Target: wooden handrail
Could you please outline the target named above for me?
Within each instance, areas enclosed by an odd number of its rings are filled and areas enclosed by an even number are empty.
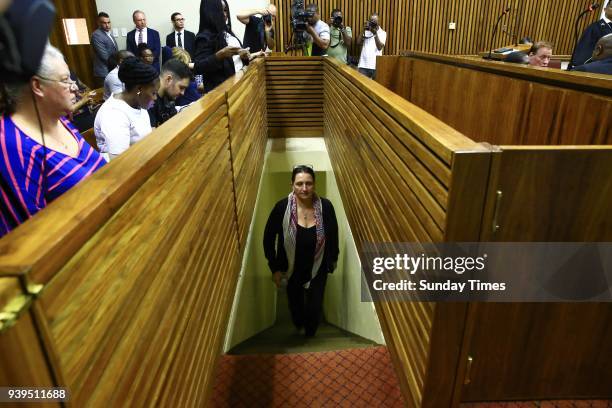
[[[495,61],[476,60],[472,57],[444,55],[412,51],[404,51],[399,55],[406,57],[434,62],[477,70],[541,83],[556,86],[587,92],[610,96],[612,93],[612,77],[607,75],[568,71],[504,63],[505,62]]]
[[[453,151],[467,150],[486,151],[482,146],[436,118],[424,110],[395,94],[376,82],[332,58],[326,58],[325,64],[339,71],[360,89],[370,95],[373,100],[418,137],[439,155],[447,164],[451,163]]]

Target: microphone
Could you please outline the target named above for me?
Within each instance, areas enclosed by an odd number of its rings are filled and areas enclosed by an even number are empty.
[[[574,33],[575,44],[573,49],[572,56],[570,62],[568,66],[568,71],[574,67],[573,62],[575,54],[579,39],[579,34],[578,29],[580,20],[586,15],[590,13],[599,8],[599,3],[593,3],[588,6],[588,8],[580,13],[577,18],[575,22]]]
[[[593,3],[588,7],[587,11],[590,12],[592,12],[593,11],[599,7],[599,4],[597,3]]]
[[[494,28],[490,45],[490,49],[488,55],[485,59],[492,59],[492,54],[494,42],[498,29],[499,24],[502,18],[512,9],[509,5],[499,16],[494,27]]]

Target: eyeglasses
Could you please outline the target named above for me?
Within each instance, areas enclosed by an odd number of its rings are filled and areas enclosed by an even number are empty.
[[[74,81],[68,78],[68,79],[61,80],[48,78],[42,76],[38,76],[40,79],[49,81],[53,82],[57,82],[67,86],[69,88],[76,86],[76,81]]]
[[[185,21],[185,19],[183,18],[177,18],[173,21]]]
[[[300,164],[302,165],[297,165],[293,166],[293,170],[305,168],[307,168],[314,171],[314,168],[312,164]]]

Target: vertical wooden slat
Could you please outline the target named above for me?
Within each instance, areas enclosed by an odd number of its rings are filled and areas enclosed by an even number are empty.
[[[337,7],[343,11],[346,25],[352,27],[355,40],[363,31],[363,24],[372,12],[380,13],[381,26],[387,33],[387,43],[384,51],[386,55],[398,54],[402,51],[407,50],[454,54],[475,54],[489,48],[495,20],[505,8],[511,6],[511,11],[502,19],[493,47],[499,47],[513,43],[523,37],[528,36],[536,41],[545,40],[554,43],[554,53],[558,55],[571,55],[574,43],[574,21],[579,12],[589,4],[583,0],[542,0],[537,2],[529,0],[420,0],[378,0],[371,2],[348,0],[335,1],[329,0],[306,1],[306,5],[312,2],[320,6],[322,20],[328,21],[331,10]],[[277,50],[288,45],[291,33],[289,21],[290,16],[291,0],[273,0],[279,8],[279,15],[277,21]],[[599,13],[595,12],[585,18],[580,25],[580,33],[589,24],[598,19]],[[350,51],[350,55],[359,56],[360,48],[354,45]],[[456,30],[448,30],[449,22],[455,22],[457,26]]]

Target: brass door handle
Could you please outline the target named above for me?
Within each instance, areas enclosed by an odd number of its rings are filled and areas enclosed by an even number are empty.
[[[471,382],[471,371],[473,362],[473,358],[472,356],[468,356],[467,360],[466,370],[465,372],[464,385],[469,385]]]

